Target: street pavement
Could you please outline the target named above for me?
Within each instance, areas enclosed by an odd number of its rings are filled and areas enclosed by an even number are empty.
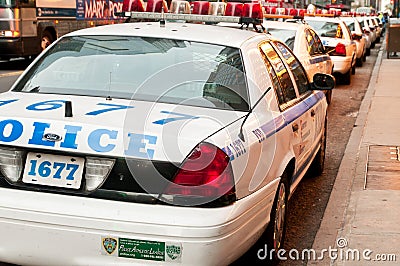
[[[312,250],[316,251],[316,256],[308,258],[308,265],[333,265],[337,266],[370,265],[400,265],[400,107],[400,59],[386,59],[385,43],[383,43],[371,76],[369,86],[363,101],[336,178],[334,186],[319,229],[313,244]]]

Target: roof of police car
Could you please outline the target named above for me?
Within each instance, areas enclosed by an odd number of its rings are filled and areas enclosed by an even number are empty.
[[[294,22],[289,22],[273,21],[266,20],[263,24],[267,29],[270,28],[275,28],[286,29],[297,30],[300,28],[308,27],[307,26],[307,24],[300,23]]]
[[[198,42],[202,42],[223,45],[234,47],[239,47],[247,40],[255,36],[261,35],[253,30],[241,30],[239,24],[231,24],[230,27],[189,23],[169,22],[167,20],[165,27],[161,27],[159,22],[146,22],[126,23],[109,25],[83,29],[68,34],[65,36],[92,35],[104,35],[127,36],[132,36],[149,37],[171,39],[184,40]],[[250,25],[248,29],[253,28]],[[267,37],[266,33],[264,36]]]

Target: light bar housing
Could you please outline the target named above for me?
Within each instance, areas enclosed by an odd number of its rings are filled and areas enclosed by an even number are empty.
[[[244,23],[251,23],[256,20],[252,18],[241,17],[235,16],[219,16],[209,15],[187,14],[183,14],[163,13],[141,12],[123,12],[122,14],[118,14],[119,16],[128,17],[133,19],[154,20],[181,20],[195,22],[218,23],[222,22],[231,23],[235,23],[239,24]]]

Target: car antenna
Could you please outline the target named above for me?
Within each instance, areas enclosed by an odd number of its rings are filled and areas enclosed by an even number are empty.
[[[73,116],[72,111],[72,102],[70,101],[65,101],[65,117],[71,117]]]
[[[165,20],[164,11],[164,7],[162,7],[161,12],[161,13],[160,27],[165,27],[166,21]]]
[[[251,107],[247,114],[246,114],[242,123],[240,127],[240,130],[238,136],[244,143],[245,141],[243,132],[243,128],[244,124],[248,118],[251,113],[252,113],[254,109],[264,97],[271,89],[272,87],[267,88],[264,92],[253,106],[254,107]]]
[[[111,82],[112,72],[110,72],[109,81],[109,88],[108,97],[107,95],[106,100],[111,101],[112,100],[111,95]]]

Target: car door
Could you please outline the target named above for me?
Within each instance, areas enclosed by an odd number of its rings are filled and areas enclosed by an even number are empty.
[[[267,66],[272,79],[275,80],[274,86],[281,112],[287,126],[292,129],[291,139],[287,139],[291,144],[296,160],[296,172],[299,172],[306,165],[307,159],[312,142],[313,132],[311,120],[311,114],[309,108],[305,101],[302,100],[297,89],[299,87],[304,91],[304,82],[309,83],[304,71],[303,74],[298,80],[294,81],[294,76],[288,66],[287,61],[279,50],[283,49],[285,54],[290,53],[290,57],[289,61],[295,58],[288,48],[279,42],[274,42],[274,46],[271,42],[267,42],[261,45],[261,49],[267,60],[266,61]],[[293,66],[293,67],[300,66],[303,71],[304,70],[297,58]],[[299,176],[295,174],[292,183]]]

